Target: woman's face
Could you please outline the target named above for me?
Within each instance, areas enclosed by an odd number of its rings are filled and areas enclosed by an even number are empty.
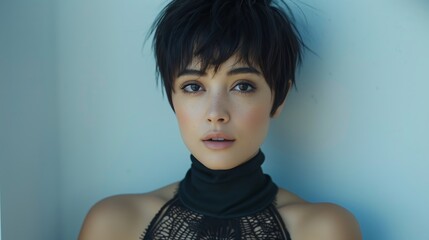
[[[217,170],[233,168],[245,162],[256,155],[267,134],[270,121],[270,111],[272,106],[273,98],[271,91],[260,70],[236,61],[236,57],[230,57],[215,73],[213,68],[208,68],[206,72],[200,71],[199,61],[194,61],[187,69],[179,73],[174,83],[174,90],[172,94],[172,100],[182,137],[190,152],[203,164],[208,168]],[[279,113],[283,106],[279,106],[275,115]]]

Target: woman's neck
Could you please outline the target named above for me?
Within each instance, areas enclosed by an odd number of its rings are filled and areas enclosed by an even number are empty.
[[[271,179],[270,176],[263,174],[261,166],[264,161],[265,157],[260,150],[252,159],[234,168],[227,170],[213,170],[206,167],[193,156],[191,155],[192,166],[186,175],[184,179],[180,182],[178,194],[179,198],[185,206],[197,212],[214,217],[225,218],[239,217],[255,213],[269,206],[275,199],[278,189]]]

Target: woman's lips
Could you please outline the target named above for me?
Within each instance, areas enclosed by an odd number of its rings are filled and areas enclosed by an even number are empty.
[[[234,142],[234,140],[203,140],[204,145],[208,148],[214,150],[220,150],[228,148],[232,146]]]
[[[220,150],[228,148],[232,146],[235,141],[233,137],[226,133],[219,131],[211,131],[213,132],[208,132],[202,139],[203,142],[206,147],[213,150]]]

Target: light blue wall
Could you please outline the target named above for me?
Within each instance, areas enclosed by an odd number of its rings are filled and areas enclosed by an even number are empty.
[[[31,239],[76,239],[82,221],[90,206],[100,199],[113,194],[146,192],[181,179],[189,166],[188,153],[181,140],[174,116],[154,79],[154,63],[149,41],[143,49],[144,36],[153,20],[166,1],[131,0],[122,2],[96,0],[44,1],[43,9],[56,8],[55,14],[48,17],[35,9],[34,1],[26,0],[33,8],[18,3],[0,2],[1,20],[8,19],[10,23],[2,25],[1,41],[6,30],[8,45],[1,44],[1,114],[0,119],[2,147],[1,151],[2,231],[4,240],[15,239],[5,237],[7,232],[20,227],[12,210],[31,218],[52,221],[59,218],[57,232],[61,237],[35,237]],[[307,54],[298,77],[298,90],[290,93],[282,116],[275,120],[263,148],[267,158],[264,168],[278,183],[310,201],[328,201],[337,203],[351,210],[360,222],[365,240],[429,239],[429,234],[426,230],[429,198],[427,170],[429,166],[429,121],[428,94],[424,93],[429,87],[429,46],[429,4],[422,0],[367,0],[357,1],[307,0],[315,9],[302,6],[308,22],[298,13],[298,20],[308,43],[318,55]],[[20,186],[27,182],[33,204],[52,204],[52,208],[27,205],[24,209],[6,207],[8,200],[21,197]],[[33,32],[34,19],[52,21],[52,25],[45,23],[39,32]],[[39,224],[40,231],[51,230],[50,225]],[[29,76],[36,69],[46,69]],[[29,67],[43,63],[45,67]],[[28,51],[34,58],[27,58]],[[37,85],[31,76],[37,77]],[[40,165],[47,160],[49,165]]]
[[[177,180],[182,176],[187,166],[187,152],[182,143],[172,114],[155,82],[155,65],[149,45],[142,51],[144,39],[149,27],[161,5],[152,1],[129,1],[125,2],[75,0],[59,2],[58,11],[58,28],[59,75],[60,128],[62,149],[61,189],[62,233],[69,239],[75,239],[84,216],[91,205],[102,198],[114,194],[132,192],[144,192]]]
[[[427,90],[429,86],[429,14],[429,4],[416,1],[315,1],[313,5],[320,10],[314,15],[307,14],[319,58],[310,56],[304,62],[298,85],[298,91],[291,94],[281,119],[275,121],[265,145],[265,149],[273,161],[267,165],[267,171],[271,172],[278,181],[300,195],[311,201],[333,201],[346,207],[354,213],[360,222],[365,239],[418,239],[424,240],[429,239],[429,233],[425,229],[427,225],[429,194],[428,188],[429,178],[427,171],[429,164],[429,96]]]
[[[55,34],[54,0],[23,1],[4,0],[0,2],[0,175],[2,240],[38,239],[55,240],[60,239],[59,219],[59,168],[58,119]]]

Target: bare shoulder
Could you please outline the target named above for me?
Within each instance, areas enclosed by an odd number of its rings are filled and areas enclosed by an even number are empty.
[[[151,192],[143,194],[133,194],[117,195],[106,198],[93,205],[86,216],[79,235],[79,240],[106,240],[121,239],[125,240],[130,239],[134,240],[139,238],[150,223],[150,222],[162,206],[173,197],[177,188],[177,182]]]
[[[358,222],[353,215],[346,209],[338,205],[330,203],[310,203],[283,189],[280,189],[278,196],[278,209],[291,235],[291,238],[295,240],[350,240],[360,240],[362,239]]]

